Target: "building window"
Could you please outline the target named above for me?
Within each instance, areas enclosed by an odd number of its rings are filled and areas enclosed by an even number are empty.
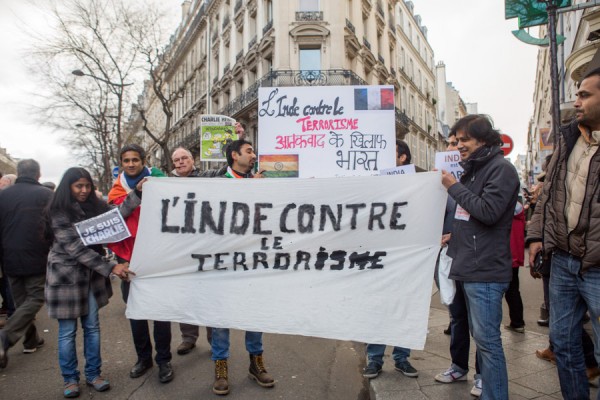
[[[320,47],[318,48],[300,48],[300,70],[302,70],[304,74],[313,74],[321,70],[321,51]]]
[[[299,11],[319,11],[319,0],[299,0]]]

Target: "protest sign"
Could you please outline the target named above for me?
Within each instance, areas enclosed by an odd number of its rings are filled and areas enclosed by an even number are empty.
[[[380,175],[396,175],[401,174],[399,175],[408,174],[412,174],[416,173],[415,165],[413,164],[407,164],[409,165],[405,165],[399,166],[394,168],[384,169],[380,171]]]
[[[387,176],[309,179],[151,179],[145,183],[139,228],[130,268],[137,274],[132,281],[127,310],[127,318],[176,321],[199,325],[387,344],[422,349],[425,343],[434,266],[438,252],[446,194],[438,171],[419,174]]]
[[[438,170],[445,170],[453,175],[458,182],[463,173],[463,169],[459,163],[461,160],[460,152],[456,151],[447,151],[445,152],[440,152],[436,153],[435,160],[435,168]]]
[[[87,246],[92,245],[113,243],[121,241],[131,236],[122,216],[117,208],[107,212],[86,220],[74,224],[75,227],[83,243]]]
[[[260,87],[258,105],[260,139],[258,143],[259,169],[266,169],[265,177],[318,177],[378,175],[380,169],[395,167],[395,114],[393,86],[330,86],[326,87]]]
[[[224,148],[226,144],[238,139],[234,126],[235,119],[221,115],[201,115],[200,138],[201,147],[200,150],[200,159],[203,161],[225,161]]]

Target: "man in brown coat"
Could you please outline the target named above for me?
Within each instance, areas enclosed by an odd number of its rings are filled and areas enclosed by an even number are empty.
[[[586,75],[579,87],[575,104],[577,118],[567,126],[562,127],[556,140],[554,153],[549,163],[542,193],[529,227],[528,238],[531,266],[543,247],[546,255],[552,254],[550,285],[550,339],[553,344],[563,397],[571,399],[589,399],[589,388],[584,361],[581,337],[583,318],[587,309],[590,313],[595,335],[596,358],[600,344],[600,220],[600,153],[598,149],[600,138],[600,69],[595,69]]]

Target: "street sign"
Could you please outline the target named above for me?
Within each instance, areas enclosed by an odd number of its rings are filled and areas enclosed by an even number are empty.
[[[548,21],[547,6],[546,2],[535,0],[505,0],[505,19],[518,18],[518,25],[519,29],[540,25],[547,24]],[[563,8],[571,6],[572,0],[553,0],[557,8]]]
[[[119,168],[120,167],[116,166],[112,169],[112,174],[114,178],[117,178],[119,174]]]
[[[511,152],[514,146],[514,145],[513,141],[511,137],[505,134],[501,134],[501,137],[503,144],[501,148],[506,158]]]

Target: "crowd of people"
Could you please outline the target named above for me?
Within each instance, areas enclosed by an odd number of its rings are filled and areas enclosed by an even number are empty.
[[[476,346],[475,378],[471,394],[482,399],[508,399],[508,376],[501,335],[503,297],[508,302],[510,322],[504,329],[524,333],[523,304],[519,290],[519,267],[524,266],[525,242],[528,246],[532,277],[543,279],[544,303],[538,324],[550,326],[550,347],[536,351],[538,357],[555,362],[564,399],[589,399],[589,379],[600,375],[598,368],[600,328],[600,188],[597,180],[600,174],[600,69],[590,72],[581,82],[575,103],[576,119],[562,127],[536,187],[522,192],[516,169],[502,156],[500,135],[486,115],[470,115],[461,119],[451,128],[447,149],[459,151],[464,172],[460,178],[441,170],[441,182],[449,194],[440,246],[452,261],[449,277],[455,284],[454,298],[449,305],[451,366],[434,377],[437,382],[450,383],[467,380],[471,336]],[[144,148],[130,143],[120,150],[121,171],[108,195],[108,203],[98,195],[91,175],[83,168],[69,168],[56,188],[39,183],[40,165],[33,159],[20,160],[16,175],[4,175],[0,181],[0,238],[2,310],[8,315],[0,332],[0,369],[8,367],[8,350],[22,339],[24,353],[33,353],[45,343],[36,330],[35,317],[45,303],[50,317],[58,321],[58,361],[63,379],[62,393],[68,399],[81,395],[76,339],[78,323],[82,326],[85,363],[85,383],[97,391],[109,390],[111,384],[102,373],[99,309],[107,305],[112,293],[110,274],[120,277],[123,301],[127,302],[130,286],[129,264],[135,244],[144,184],[148,177],[165,177],[161,170],[147,166]],[[142,377],[155,363],[159,366],[158,380],[166,384],[175,377],[171,362],[171,322],[153,321],[154,357],[149,321],[129,320],[137,359],[129,374],[132,379]],[[242,138],[228,144],[226,151],[227,166],[218,170],[198,171],[191,151],[178,147],[172,154],[174,169],[169,175],[179,177],[262,178],[262,173],[252,173],[257,158],[251,143]],[[108,246],[114,257],[107,258],[105,247],[83,244],[74,224],[97,216],[117,206],[132,236]],[[219,395],[229,394],[229,329],[206,327],[206,335],[215,369],[213,392]],[[261,387],[272,388],[276,383],[264,366],[262,332],[245,332],[245,344],[249,357],[248,376]],[[363,371],[364,378],[375,379],[382,369],[385,345],[373,343],[366,345],[367,364]],[[418,371],[409,363],[410,349],[394,347],[392,354],[396,370],[409,377],[418,377]],[[195,347],[200,327],[180,323],[182,341],[176,352],[183,356]],[[410,164],[411,154],[405,142],[396,143],[396,165]],[[590,337],[583,325],[589,312],[594,334]],[[243,137],[243,129],[238,123],[235,130]]]

